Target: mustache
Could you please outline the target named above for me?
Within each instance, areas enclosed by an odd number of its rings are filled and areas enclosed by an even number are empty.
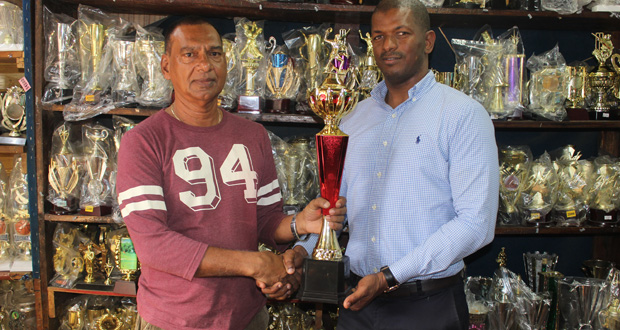
[[[385,53],[381,54],[380,58],[383,60],[388,59],[386,58],[393,57],[401,58],[405,55],[400,52],[387,52],[389,53]]]

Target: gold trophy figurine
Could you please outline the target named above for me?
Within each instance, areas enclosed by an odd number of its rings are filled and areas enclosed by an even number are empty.
[[[608,93],[614,86],[616,77],[616,73],[608,69],[605,62],[612,56],[613,46],[610,34],[605,34],[601,32],[593,33],[595,40],[595,48],[592,53],[600,64],[594,71],[589,74],[589,84],[591,88],[592,98],[590,108],[590,118],[603,120],[616,119],[616,114],[611,112],[610,100],[608,98]]]
[[[94,248],[92,243],[87,245],[82,249],[82,254],[84,262],[84,268],[86,272],[86,275],[83,282],[91,284],[95,282],[94,274],[95,270],[95,253]]]
[[[257,72],[264,55],[258,45],[258,38],[262,35],[263,29],[254,22],[247,22],[242,25],[246,39],[246,43],[239,53],[242,68],[245,74],[245,86],[243,95],[239,95],[237,111],[241,113],[260,113],[264,107],[264,100],[260,95],[256,95],[256,87]]]
[[[88,60],[89,64],[87,73],[83,73],[83,79],[85,84],[84,88],[83,101],[87,103],[95,104],[99,103],[102,91],[98,75],[103,53],[103,48],[106,38],[107,30],[103,24],[94,23],[90,24],[87,24],[80,20],[84,26],[84,31],[79,40],[83,56],[82,60]]]

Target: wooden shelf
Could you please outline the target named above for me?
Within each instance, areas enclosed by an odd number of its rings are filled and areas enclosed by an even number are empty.
[[[89,223],[94,223],[107,224],[116,223],[111,216],[92,216],[75,214],[67,215],[58,215],[50,214],[46,213],[44,216],[44,220],[54,222],[66,222]]]
[[[25,153],[25,148],[24,146],[6,145],[0,145],[0,154],[20,154]]]
[[[23,272],[17,272],[3,271],[1,272],[0,273],[0,280],[18,280],[22,278],[23,276],[28,275],[33,273],[31,271]]]
[[[241,0],[210,0],[206,1],[184,0],[167,1],[151,0],[64,0],[59,2],[76,5],[80,3],[100,8],[105,11],[128,13],[143,13],[167,15],[184,15],[191,14],[212,17],[246,17],[254,20],[258,19],[282,21],[317,23],[325,22],[351,24],[369,24],[371,16],[375,6],[369,5],[344,5],[309,3],[272,2],[266,1],[257,3]],[[435,8],[429,8],[432,27],[479,27],[481,21],[496,27],[511,27],[515,25],[533,30],[537,28],[571,30],[594,29],[617,30],[618,20],[612,17],[607,13],[595,13],[585,10],[581,14],[561,15],[555,12],[545,11],[498,10],[488,9]]]
[[[526,227],[503,227],[497,226],[495,232],[495,234],[499,236],[518,235],[565,235],[563,236],[572,235],[615,235],[620,234],[620,228],[614,227],[609,228],[595,227],[552,227],[548,228]]]
[[[0,63],[7,63],[16,64],[17,69],[22,69],[22,73],[23,72],[24,66],[24,52],[22,51],[0,51]]]
[[[518,120],[516,121],[494,121],[493,123],[496,129],[516,129],[521,130],[525,129],[530,130],[568,129],[593,130],[615,130],[620,129],[620,121],[608,120],[595,120],[573,121],[562,121],[564,122],[546,121]]]
[[[114,115],[135,116],[151,116],[161,109],[143,108],[117,108],[105,113],[108,114]],[[40,107],[44,110],[49,111],[62,112],[64,109],[64,105],[43,105]]]
[[[49,304],[48,306],[49,318],[55,318],[56,314],[55,293],[83,294],[92,295],[106,296],[129,297],[135,297],[135,295],[132,295],[117,293],[113,291],[93,290],[75,289],[71,289],[47,286],[48,296],[48,300]]]

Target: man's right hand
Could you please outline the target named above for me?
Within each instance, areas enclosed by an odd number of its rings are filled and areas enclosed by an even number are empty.
[[[252,277],[258,282],[266,283],[264,285],[270,286],[282,281],[287,275],[282,256],[268,251],[260,251],[262,252],[257,252],[259,257]]]
[[[264,282],[257,281],[257,285],[261,290],[269,299],[282,300],[290,298],[295,291],[299,288],[301,281],[303,259],[308,255],[305,249],[301,246],[297,246],[286,251],[282,255],[284,265],[288,274],[286,278],[281,282],[276,283],[271,286],[267,286]]]

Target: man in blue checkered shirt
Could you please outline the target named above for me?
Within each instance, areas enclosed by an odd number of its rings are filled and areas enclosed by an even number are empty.
[[[340,311],[338,329],[468,329],[468,312],[462,281],[463,259],[493,240],[498,202],[499,178],[497,150],[492,122],[484,108],[477,102],[460,92],[437,82],[429,68],[428,56],[434,48],[435,34],[430,28],[429,16],[424,5],[417,0],[383,0],[378,4],[372,17],[371,35],[376,61],[385,78],[371,93],[371,97],[359,103],[356,108],[341,124],[341,129],[350,136],[340,194],[346,197],[348,202],[347,216],[350,236],[346,252],[350,258],[354,292],[346,298]],[[314,246],[316,238],[296,245],[297,258],[305,257]]]

